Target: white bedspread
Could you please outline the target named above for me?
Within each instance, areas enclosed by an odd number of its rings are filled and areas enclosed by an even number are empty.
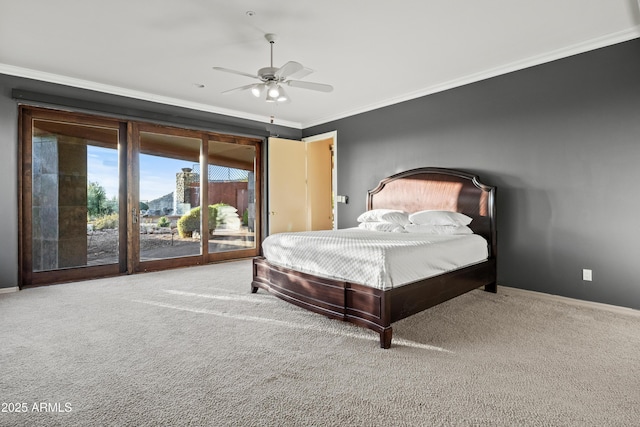
[[[274,264],[325,277],[357,283],[385,290],[483,261],[488,257],[487,241],[479,235],[431,235],[415,233],[391,233],[349,228],[350,229],[273,234],[267,237],[262,244],[264,257]]]

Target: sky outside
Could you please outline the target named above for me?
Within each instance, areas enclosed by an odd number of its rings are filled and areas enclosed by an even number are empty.
[[[178,160],[162,157],[140,154],[140,201],[147,201],[153,200],[175,191],[176,174],[186,167],[193,168],[193,162]],[[109,149],[89,145],[87,149],[88,165],[88,182],[97,182],[104,188],[108,199],[118,195],[118,154],[116,149]]]

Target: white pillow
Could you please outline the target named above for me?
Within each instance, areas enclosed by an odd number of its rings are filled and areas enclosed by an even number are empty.
[[[414,224],[435,225],[469,225],[473,219],[461,213],[449,211],[429,210],[425,210],[410,214],[409,217],[410,222]]]
[[[436,225],[414,224],[409,224],[404,227],[407,232],[412,233],[420,233],[441,235],[466,234],[473,234],[473,232],[468,226],[464,225]]]
[[[409,218],[409,214],[401,210],[383,209],[374,209],[365,212],[360,215],[357,219],[358,223],[373,222],[389,222],[397,224],[403,226],[410,223]]]
[[[394,223],[386,222],[373,222],[363,222],[359,223],[358,228],[368,230],[374,231],[393,232],[398,232],[402,233],[406,232],[403,226]]]

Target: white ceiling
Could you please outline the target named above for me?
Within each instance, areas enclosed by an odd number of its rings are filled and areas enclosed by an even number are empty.
[[[267,122],[273,114],[275,123],[300,129],[589,50],[640,37],[640,12],[637,0],[327,0],[118,0],[100,1],[78,0],[0,0],[0,73],[31,78]],[[250,78],[211,70],[214,65],[252,73],[270,64],[269,45],[263,34],[274,32],[279,36],[274,48],[274,65],[278,67],[292,59],[316,71],[302,80],[331,84],[335,89],[331,94],[287,87],[292,102],[275,106],[253,97],[248,91],[221,95],[222,91],[255,82]]]

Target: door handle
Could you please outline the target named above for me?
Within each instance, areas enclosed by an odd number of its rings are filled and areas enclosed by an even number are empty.
[[[135,225],[138,221],[137,209],[136,208],[132,208],[132,216],[133,222]]]

